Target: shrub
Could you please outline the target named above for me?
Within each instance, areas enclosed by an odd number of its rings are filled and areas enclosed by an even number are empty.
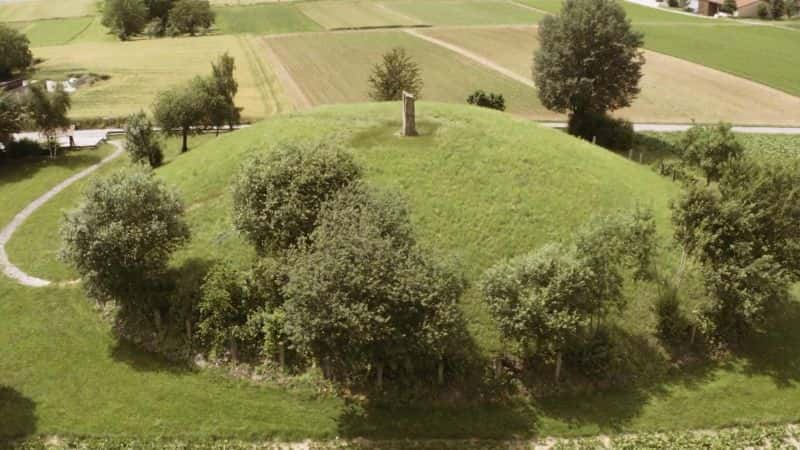
[[[0,150],[0,159],[17,159],[36,156],[46,155],[48,150],[39,143],[29,139],[25,138],[17,141],[12,141],[7,144],[5,150]]]
[[[786,15],[787,11],[787,3],[783,0],[771,0],[771,15],[773,19],[778,20],[782,19]]]
[[[680,309],[680,304],[677,289],[670,287],[660,294],[655,304],[655,311],[657,319],[656,330],[656,334],[663,342],[672,347],[681,345],[685,343],[687,333],[689,324]]]
[[[8,145],[13,139],[13,134],[19,132],[22,127],[22,109],[20,104],[9,96],[0,93],[0,147]]]
[[[632,123],[624,119],[617,119],[604,114],[586,113],[588,114],[573,114],[569,116],[568,132],[573,135],[585,139],[605,148],[620,151],[628,151],[634,145],[635,134]]]
[[[455,339],[460,336],[461,318],[457,303],[464,286],[463,281],[450,270],[417,249],[406,209],[389,195],[370,192],[358,183],[338,192],[320,211],[317,228],[289,256],[288,282],[284,290],[286,297],[285,312],[287,334],[295,347],[321,364],[329,377],[352,379],[371,365],[377,368],[379,388],[383,365],[415,358],[442,358],[455,349]]]
[[[469,96],[467,100],[468,104],[484,107],[501,111],[505,111],[505,100],[502,94],[486,93],[479,89]]]
[[[335,195],[337,191],[347,186],[359,178],[360,172],[351,155],[339,148],[318,144],[300,146],[284,145],[269,153],[252,158],[243,164],[234,183],[233,206],[234,224],[256,248],[259,253],[282,251],[293,245],[302,237],[312,233],[322,204]]]
[[[381,63],[375,65],[369,80],[371,86],[370,97],[376,101],[392,101],[401,100],[403,91],[419,96],[423,86],[423,82],[418,65],[406,52],[404,48],[396,48],[383,55],[383,59]]]
[[[605,113],[629,106],[640,91],[639,84],[645,59],[640,49],[643,45],[643,36],[639,31],[634,31],[622,5],[614,0],[573,0],[564,3],[559,15],[545,17],[539,24],[538,32],[541,45],[534,55],[534,77],[540,102],[553,112],[567,113],[581,123],[569,129],[583,132],[577,135],[585,139],[600,134],[586,127],[605,124],[599,121]]]
[[[772,12],[770,4],[765,1],[763,1],[758,4],[757,11],[758,17],[764,20],[770,19],[772,16]]]
[[[703,172],[708,182],[715,181],[721,177],[725,169],[733,162],[741,158],[744,152],[744,148],[738,141],[730,124],[720,123],[713,126],[707,126],[697,125],[688,130],[681,144],[683,153],[683,159],[688,163],[699,167]]]
[[[148,312],[155,308],[156,325],[160,323],[160,297],[152,295],[152,288],[161,284],[171,253],[189,240],[189,229],[183,218],[183,205],[176,192],[166,187],[149,169],[136,166],[96,180],[89,186],[79,207],[66,216],[61,231],[63,242],[61,257],[76,268],[89,295],[99,301],[115,300],[126,312]]]
[[[736,0],[724,0],[723,4],[722,5],[719,9],[721,12],[733,15],[737,10],[738,9],[737,5]]]
[[[668,6],[671,7],[675,8],[679,6],[679,4],[678,0],[668,0]]]
[[[151,167],[155,168],[161,165],[163,161],[163,154],[160,143],[156,135],[151,122],[147,117],[144,112],[140,112],[129,117],[126,127],[126,149],[130,155],[131,159],[134,163],[148,163]]]

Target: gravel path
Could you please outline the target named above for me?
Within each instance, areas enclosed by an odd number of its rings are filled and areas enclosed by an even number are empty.
[[[86,177],[91,174],[103,165],[119,157],[124,151],[123,145],[118,142],[108,142],[116,148],[116,150],[97,164],[89,167],[65,180],[32,202],[13,218],[11,222],[0,231],[0,267],[5,275],[25,286],[36,287],[48,286],[51,282],[47,280],[40,279],[27,274],[11,263],[5,250],[5,246],[11,238],[13,234],[24,222],[34,212],[59,193],[74,183]]]

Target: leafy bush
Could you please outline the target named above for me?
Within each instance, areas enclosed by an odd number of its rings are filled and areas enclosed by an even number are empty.
[[[605,148],[620,151],[628,151],[634,145],[635,134],[632,123],[624,119],[619,119],[611,117],[605,114],[592,114],[594,113],[580,114],[570,114],[568,125],[568,132],[572,135],[577,136],[594,143]]]
[[[737,10],[738,9],[737,5],[736,0],[724,0],[723,4],[722,5],[719,9],[721,12],[733,15]]]
[[[293,245],[302,237],[311,233],[317,221],[317,216],[323,203],[334,196],[336,192],[360,178],[360,172],[351,155],[339,148],[320,144],[298,146],[284,145],[269,153],[252,158],[243,164],[234,183],[234,206],[233,213],[235,225],[256,248],[261,253],[282,251]]]
[[[419,67],[403,48],[395,48],[383,55],[382,62],[374,66],[372,74],[368,80],[371,86],[370,97],[376,101],[392,101],[401,100],[403,91],[413,94],[418,97],[424,86]]]
[[[22,33],[0,22],[0,48],[2,48],[2,52],[0,52],[0,81],[4,80],[11,77],[15,74],[25,71],[33,64],[34,60],[29,47],[29,39]]]
[[[99,301],[115,300],[124,310],[146,312],[160,306],[161,297],[154,295],[150,288],[160,285],[172,252],[189,240],[189,229],[183,218],[183,205],[176,192],[168,188],[147,169],[136,166],[96,180],[89,186],[79,207],[66,216],[60,232],[64,242],[60,257],[76,268],[89,295]],[[160,320],[160,313],[156,312],[156,325]]]
[[[481,90],[478,90],[469,96],[467,100],[468,104],[484,107],[501,111],[505,111],[505,100],[502,94],[498,94],[490,93],[488,94]]]
[[[771,17],[776,20],[780,20],[786,15],[787,11],[787,5],[785,0],[771,0]]]
[[[126,125],[126,143],[125,147],[134,163],[147,162],[151,167],[155,168],[161,165],[163,161],[163,153],[161,145],[150,121],[143,111],[130,116]]]
[[[295,348],[317,361],[329,377],[350,380],[370,366],[377,368],[379,387],[382,366],[416,358],[441,358],[456,349],[456,339],[461,336],[461,316],[457,303],[464,287],[462,279],[417,248],[406,208],[389,195],[370,192],[358,183],[340,191],[321,208],[317,228],[289,255],[288,282],[284,290],[286,296],[285,313],[287,334]]]
[[[770,5],[767,1],[763,1],[758,4],[757,11],[758,17],[764,20],[770,19],[772,16],[772,10]]]
[[[669,287],[660,295],[655,304],[655,311],[657,319],[656,330],[657,336],[666,344],[673,347],[685,344],[689,325],[680,308],[680,303],[676,289]]]
[[[683,159],[688,163],[698,167],[702,170],[709,182],[718,180],[722,175],[725,169],[733,162],[741,158],[744,152],[744,147],[738,142],[730,124],[721,123],[711,126],[697,125],[688,130],[682,142]]]
[[[127,40],[132,36],[141,33],[144,29],[148,20],[148,9],[144,0],[106,0],[103,6],[103,11],[102,24],[108,28],[122,40]]]

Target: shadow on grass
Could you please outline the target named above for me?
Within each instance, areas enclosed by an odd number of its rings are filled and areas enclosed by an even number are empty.
[[[35,177],[39,170],[49,167],[60,167],[75,171],[99,163],[102,159],[102,155],[94,149],[71,151],[69,155],[63,153],[54,159],[44,156],[31,157],[7,161],[0,161],[0,186],[20,182]]]
[[[800,303],[796,301],[791,301],[781,307],[771,315],[764,332],[750,336],[736,353],[746,361],[745,372],[749,374],[761,374],[770,376],[779,387],[785,388],[792,387],[800,382]]]
[[[137,344],[123,338],[119,338],[111,348],[111,357],[116,361],[123,362],[134,370],[144,372],[165,372],[173,374],[189,374],[195,371],[188,363],[180,363],[172,361],[158,354],[146,351]]]
[[[35,433],[37,428],[37,418],[35,414],[36,404],[30,399],[24,396],[14,389],[6,386],[0,385],[0,448],[3,448],[3,439],[22,439]]]

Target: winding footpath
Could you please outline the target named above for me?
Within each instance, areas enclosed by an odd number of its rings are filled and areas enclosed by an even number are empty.
[[[5,275],[23,285],[31,287],[42,287],[50,285],[50,281],[38,278],[27,274],[10,262],[6,252],[5,247],[14,233],[24,222],[29,217],[39,208],[69,186],[93,173],[99,168],[120,156],[124,151],[123,143],[110,141],[108,142],[116,148],[114,152],[96,164],[89,167],[63,181],[32,202],[13,218],[10,223],[0,230],[0,267]]]

